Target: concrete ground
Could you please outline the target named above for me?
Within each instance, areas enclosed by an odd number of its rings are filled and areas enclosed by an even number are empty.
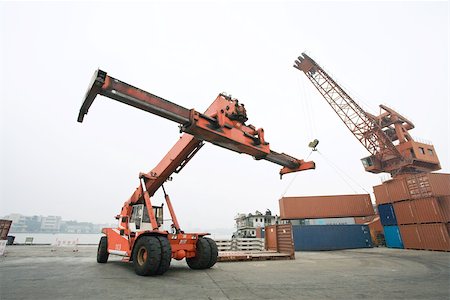
[[[450,253],[379,248],[323,252],[296,252],[296,260],[272,261],[228,262],[218,263],[211,269],[196,271],[189,269],[184,261],[173,261],[170,270],[162,276],[152,277],[143,277],[135,275],[132,263],[122,263],[119,257],[111,256],[107,264],[97,264],[96,259],[96,247],[92,246],[79,247],[79,252],[72,252],[72,248],[59,248],[52,253],[52,246],[6,246],[6,257],[0,257],[0,299],[177,299],[429,299],[450,299]]]

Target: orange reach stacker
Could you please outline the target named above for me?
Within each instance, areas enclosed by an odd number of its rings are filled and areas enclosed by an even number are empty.
[[[123,206],[120,214],[116,216],[119,223],[117,228],[103,228],[104,235],[100,241],[97,254],[97,262],[106,264],[109,254],[120,255],[133,262],[137,275],[160,275],[168,270],[172,258],[179,260],[185,258],[191,269],[204,269],[212,267],[217,262],[218,250],[214,241],[206,237],[207,233],[185,233],[180,227],[169,197],[164,190],[163,184],[174,172],[178,173],[189,161],[203,145],[205,141],[239,153],[244,153],[252,156],[257,160],[263,159],[282,166],[279,175],[316,168],[314,162],[306,162],[282,153],[273,152],[264,138],[264,129],[244,124],[248,120],[244,105],[224,94],[219,94],[204,114],[187,109],[164,99],[108,76],[105,71],[97,70],[94,74],[91,84],[80,109],[78,122],[82,122],[97,94],[102,95],[170,120],[180,124],[180,131],[185,132],[172,148],[152,171],[139,174],[139,186]],[[172,221],[172,233],[161,229],[163,221],[162,206],[152,206],[151,197],[162,186]]]

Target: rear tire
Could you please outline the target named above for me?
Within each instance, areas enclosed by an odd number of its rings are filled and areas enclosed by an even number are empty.
[[[206,269],[212,267],[216,263],[217,259],[218,252],[217,251],[217,247],[214,241],[208,238],[198,238],[196,245],[196,256],[191,258],[186,258],[186,262],[191,269]]]
[[[99,243],[98,247],[97,256],[97,262],[100,263],[106,263],[108,259],[109,255],[107,247],[107,238],[106,236],[102,236]]]
[[[157,270],[156,273],[157,275],[161,275],[163,274],[169,269],[171,261],[172,255],[171,246],[169,241],[167,237],[163,236],[158,236],[156,237],[159,241],[161,246],[161,256],[160,265]]]
[[[134,247],[133,254],[133,262],[136,274],[142,276],[155,275],[160,267],[161,259],[161,244],[158,238],[154,236],[144,236],[139,238]]]

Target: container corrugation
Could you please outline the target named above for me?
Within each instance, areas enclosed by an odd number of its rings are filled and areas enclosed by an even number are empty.
[[[385,183],[387,188],[389,199],[391,203],[393,202],[410,199],[411,195],[407,184],[405,180],[403,179],[394,179]]]
[[[0,240],[6,240],[11,226],[12,221],[10,220],[0,219]]]
[[[450,238],[447,224],[443,223],[436,223],[434,224],[424,224],[418,225],[419,234],[423,242],[424,249],[429,250],[450,251]]]
[[[288,253],[293,260],[295,257],[295,253],[293,240],[292,225],[290,224],[278,224],[276,225],[272,225],[264,227],[265,243],[265,249],[282,253]]]
[[[409,249],[424,249],[423,241],[422,240],[419,233],[418,226],[420,225],[412,224],[410,225],[400,225],[399,227],[402,239],[404,246],[404,248]]]
[[[446,196],[450,195],[450,174],[438,173],[425,173],[423,174],[403,175],[385,182],[382,185],[374,186],[374,192],[377,204],[382,204],[395,202],[405,200],[432,197]]]
[[[404,248],[398,225],[396,226],[384,226],[384,231],[385,239],[387,247],[392,248]]]
[[[409,187],[412,198],[420,198],[440,196],[445,196],[450,195],[450,174],[438,173],[426,173],[420,174],[413,175],[409,178],[406,179],[410,181],[408,184],[410,185]],[[414,183],[413,176],[415,180]]]
[[[393,205],[397,220],[397,223],[403,225],[409,224],[450,222],[450,197],[430,197],[428,198],[415,199],[410,201],[395,202]]]
[[[372,242],[370,232],[367,225],[299,225],[293,226],[293,231],[295,250],[298,251],[311,251],[334,250],[345,249],[364,248],[368,248],[372,247]]]
[[[345,195],[323,196],[297,197],[284,197],[279,200],[280,212],[280,217],[283,219],[315,219],[328,218],[351,217],[367,216],[375,214],[370,198],[370,195],[366,194],[358,194],[356,195]]]
[[[375,196],[375,200],[378,205],[382,204],[389,203],[391,202],[388,194],[386,185],[382,184],[383,185],[378,185],[373,187],[374,194]]]
[[[416,223],[433,223],[446,222],[445,217],[442,211],[438,198],[433,197],[429,198],[416,199],[410,202],[414,208],[415,216]]]
[[[394,210],[393,205],[388,203],[389,204],[384,204],[380,205],[377,207],[381,222],[382,226],[398,225],[397,224],[396,216]]]
[[[412,201],[403,201],[401,202],[397,202],[393,203],[394,210],[398,224],[404,225],[407,224],[415,224],[416,222],[416,215],[414,206],[412,205]]]
[[[277,251],[278,247],[277,249],[277,225],[271,225],[265,227],[265,247],[267,250],[276,251]]]
[[[277,239],[278,249],[277,251],[281,253],[286,253],[291,255],[291,259],[295,257],[295,252],[294,248],[293,235],[292,225],[290,224],[280,224],[282,225],[277,225]]]
[[[450,222],[450,196],[446,196],[442,197],[439,197],[438,200],[442,213],[444,217],[445,222]]]

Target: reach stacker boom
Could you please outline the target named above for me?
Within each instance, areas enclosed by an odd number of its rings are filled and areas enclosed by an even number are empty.
[[[101,70],[96,70],[79,112],[78,122],[82,122],[97,95],[99,94],[178,123],[183,134],[172,148],[152,171],[139,174],[139,186],[124,204],[120,213],[116,218],[119,223],[118,228],[103,228],[104,235],[100,241],[97,254],[97,262],[106,263],[110,254],[120,255],[133,262],[137,275],[161,275],[168,270],[172,258],[178,260],[186,258],[188,266],[193,269],[204,269],[212,267],[217,262],[218,250],[214,241],[207,237],[208,233],[186,233],[181,229],[169,196],[166,192],[163,185],[173,173],[178,173],[207,141],[229,150],[250,155],[259,160],[266,160],[281,166],[280,176],[293,172],[314,169],[315,165],[313,161],[306,162],[283,153],[272,151],[264,136],[264,129],[244,124],[248,120],[245,106],[226,94],[219,94],[204,114],[192,109],[188,109],[111,77]],[[163,230],[163,207],[152,205],[152,197],[159,188],[163,189],[167,206],[172,220],[171,231]]]

